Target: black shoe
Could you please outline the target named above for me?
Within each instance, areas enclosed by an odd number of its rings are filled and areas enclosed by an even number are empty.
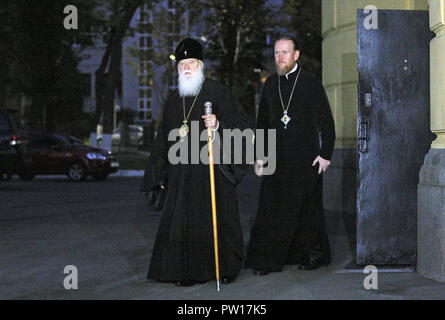
[[[263,275],[267,275],[270,273],[267,271],[255,269],[253,273],[254,275],[265,276]]]
[[[309,259],[307,256],[306,258],[302,259],[295,263],[295,265],[296,265],[299,270],[301,266],[307,263],[308,263]]]
[[[224,284],[228,284],[232,283],[235,280],[236,276],[230,276],[222,278],[222,283]]]
[[[328,259],[310,259],[306,262],[298,266],[298,269],[303,270],[315,270],[320,268],[323,266],[328,266],[329,264],[329,263]]]

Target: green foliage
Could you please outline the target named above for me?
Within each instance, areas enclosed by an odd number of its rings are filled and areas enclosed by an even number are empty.
[[[207,12],[206,20],[209,27],[207,31],[208,45],[206,49],[206,57],[217,64],[213,72],[215,77],[229,86],[253,119],[255,115],[255,95],[259,89],[259,76],[258,69],[264,69],[263,63],[263,52],[266,47],[266,30],[271,26],[268,20],[263,18],[267,16],[265,0],[252,1],[244,0],[207,0],[199,3]]]
[[[281,8],[266,7],[265,0],[225,0],[175,1],[176,12],[172,15],[159,0],[56,0],[1,0],[0,19],[2,25],[0,31],[0,109],[4,106],[6,98],[26,96],[32,99],[32,105],[27,114],[32,126],[53,131],[64,128],[70,133],[80,129],[77,122],[91,130],[91,126],[85,124],[89,116],[83,114],[82,81],[77,69],[82,49],[102,38],[107,46],[117,30],[124,31],[126,36],[134,35],[135,30],[121,24],[125,12],[132,12],[135,3],[148,4],[154,18],[153,37],[153,49],[150,53],[154,65],[165,69],[161,79],[156,79],[154,88],[158,95],[166,97],[168,85],[174,83],[176,65],[167,58],[174,52],[174,47],[185,35],[200,38],[204,46],[209,75],[229,86],[250,115],[254,117],[255,98],[261,86],[259,71],[266,69],[266,64],[273,63],[273,57],[263,55],[269,48],[266,43],[266,35],[278,28],[295,34],[299,39],[303,48],[301,60],[303,64],[321,74],[321,0],[285,0]],[[66,30],[63,26],[64,15],[63,10],[66,5],[75,5],[79,12],[79,30]],[[136,48],[127,48],[126,54],[133,56],[137,54]],[[101,106],[99,112],[110,109]],[[154,77],[154,68],[148,70]],[[108,91],[104,91],[104,96],[108,96]],[[136,71],[141,65],[135,65]],[[186,10],[189,14],[185,19]]]
[[[8,54],[3,62],[6,67],[6,81],[10,95],[26,95],[32,99],[32,106],[27,112],[28,124],[35,129],[45,129],[52,132],[67,122],[71,122],[81,115],[83,103],[81,96],[82,83],[77,67],[80,60],[77,54],[85,47],[92,44],[96,34],[100,31],[103,19],[95,9],[99,2],[87,0],[61,0],[57,1],[45,0],[36,1],[16,0],[5,0],[5,5],[1,14],[5,16],[4,39],[14,39],[8,43]],[[78,8],[79,22],[79,30],[65,30],[63,23],[66,16],[63,11],[66,5],[74,5]]]
[[[288,30],[286,32],[293,33],[297,38],[302,48],[301,62],[307,67],[311,69],[321,76],[322,65],[321,62],[321,48],[322,44],[321,27],[321,0],[290,0],[285,1],[281,9],[281,13],[290,16],[290,21],[281,21],[280,26]]]

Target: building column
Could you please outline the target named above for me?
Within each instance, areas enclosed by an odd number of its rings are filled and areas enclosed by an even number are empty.
[[[421,276],[439,281],[445,282],[445,89],[445,44],[445,0],[429,0],[430,28],[437,36],[430,42],[430,84],[431,106],[431,131],[437,135],[437,139],[432,144],[431,149],[425,158],[424,164],[420,172],[418,190],[418,212],[417,271]]]

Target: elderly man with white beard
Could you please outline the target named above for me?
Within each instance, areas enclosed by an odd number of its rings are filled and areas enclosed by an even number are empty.
[[[209,170],[208,164],[190,161],[193,156],[191,146],[198,143],[200,151],[207,143],[191,133],[189,128],[199,128],[199,133],[210,127],[222,137],[222,129],[243,129],[249,128],[248,116],[227,87],[213,80],[205,78],[202,48],[199,42],[187,37],[177,46],[175,54],[179,76],[177,89],[170,93],[165,104],[153,150],[148,162],[140,192],[152,192],[161,188],[165,195],[165,202],[150,262],[147,278],[158,281],[175,283],[179,286],[189,286],[215,279],[215,264]],[[215,178],[219,263],[219,272],[223,285],[232,282],[241,270],[244,258],[244,246],[239,214],[236,188],[249,166],[245,164],[215,164]],[[187,152],[187,161],[173,164],[169,156],[169,148],[182,142]],[[204,115],[204,105],[207,101],[212,103],[212,114]],[[169,139],[169,133],[176,133],[174,142]]]

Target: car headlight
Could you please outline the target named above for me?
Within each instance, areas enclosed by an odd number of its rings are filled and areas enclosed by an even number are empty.
[[[89,153],[86,155],[88,159],[93,160],[105,160],[106,158],[106,157],[99,153]]]

